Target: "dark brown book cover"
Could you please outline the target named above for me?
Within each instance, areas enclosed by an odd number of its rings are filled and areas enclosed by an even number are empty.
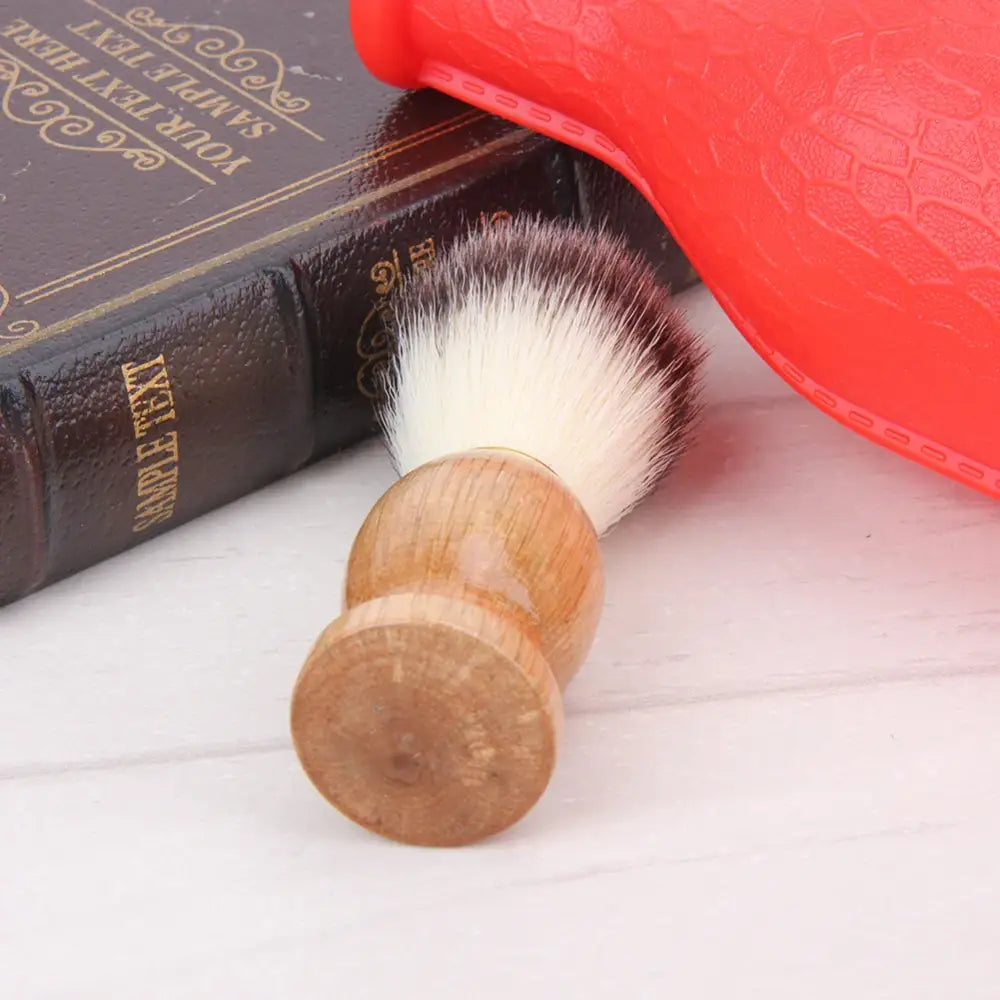
[[[0,603],[14,599],[373,434],[371,395],[374,375],[389,346],[384,307],[392,288],[413,268],[431,266],[440,248],[470,225],[499,224],[512,213],[530,211],[622,226],[677,288],[695,278],[651,210],[619,176],[581,154],[431,92],[404,94],[373,81],[353,51],[346,3],[165,0],[151,7],[110,0],[1,0],[0,5]]]

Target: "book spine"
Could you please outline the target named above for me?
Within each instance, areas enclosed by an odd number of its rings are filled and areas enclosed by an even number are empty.
[[[0,418],[4,426],[2,450],[15,474],[0,491],[0,600],[6,602],[84,568],[236,498],[302,465],[311,453],[311,374],[304,313],[291,267],[270,267],[51,357],[29,363],[0,392]]]
[[[562,145],[527,134],[524,140],[461,173],[380,204],[332,238],[215,289],[25,367],[0,384],[0,605],[6,604],[245,495],[322,458],[375,435],[374,405],[378,369],[389,352],[388,302],[393,289],[413,269],[433,266],[440,249],[471,226],[500,224],[519,211],[607,224],[627,234],[675,289],[697,280],[651,209],[623,178]]]

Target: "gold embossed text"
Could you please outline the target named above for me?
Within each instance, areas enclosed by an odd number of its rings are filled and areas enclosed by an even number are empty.
[[[170,426],[177,421],[175,402],[164,354],[140,363],[128,362],[121,366],[136,442],[137,501],[133,529],[138,534],[155,525],[168,521],[174,514],[178,497],[179,479],[179,438],[177,429]]]

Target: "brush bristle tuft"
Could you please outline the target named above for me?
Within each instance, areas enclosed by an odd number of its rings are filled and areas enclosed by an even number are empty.
[[[401,475],[432,459],[473,448],[498,447],[524,452],[550,467],[581,503],[601,535],[651,491],[685,449],[699,406],[699,377],[704,351],[645,260],[617,236],[565,222],[521,217],[507,224],[471,232],[442,253],[433,267],[417,272],[403,284],[394,301],[395,350],[385,373],[379,417],[394,466]]]

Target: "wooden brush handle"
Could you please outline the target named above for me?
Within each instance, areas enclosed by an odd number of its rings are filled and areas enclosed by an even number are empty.
[[[512,825],[532,807],[547,786],[555,761],[562,723],[561,694],[590,649],[603,604],[604,588],[598,537],[581,505],[546,467],[524,456],[501,450],[481,450],[432,461],[399,480],[372,509],[353,544],[347,568],[344,613],[323,631],[301,670],[292,699],[292,735],[302,766],[321,794],[356,823],[391,838],[417,844],[454,845],[475,841]]]

